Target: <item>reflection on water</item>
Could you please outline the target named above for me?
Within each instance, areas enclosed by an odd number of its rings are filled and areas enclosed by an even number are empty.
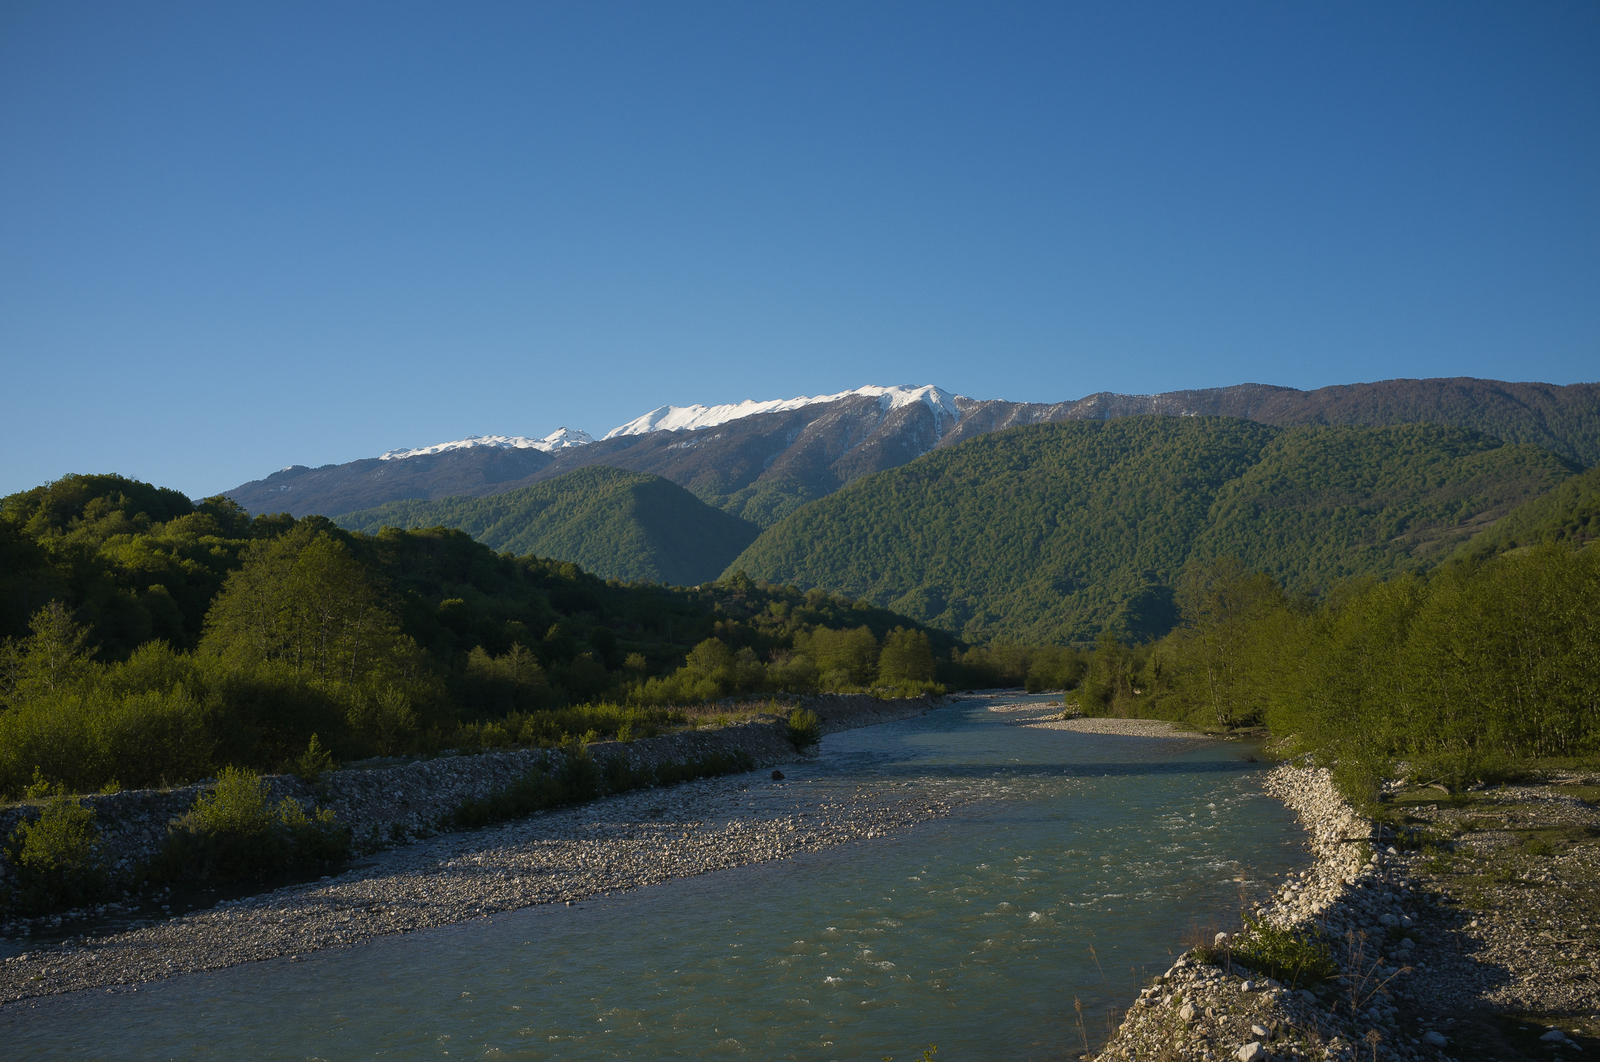
[[[83,993],[0,1010],[0,1032],[12,1057],[115,1058],[425,1058],[568,1059],[655,1058],[910,1059],[935,1042],[941,1059],[1071,1059],[1103,1039],[1142,978],[1165,969],[1186,931],[1233,918],[1245,879],[1275,875],[1301,860],[1302,835],[1281,805],[1258,794],[1258,767],[1241,761],[1239,747],[1110,737],[1006,726],[981,707],[963,705],[918,719],[831,736],[817,761],[786,770],[795,789],[932,786],[982,797],[951,817],[904,834],[567,907],[537,908],[350,948],[177,979],[125,995]]]

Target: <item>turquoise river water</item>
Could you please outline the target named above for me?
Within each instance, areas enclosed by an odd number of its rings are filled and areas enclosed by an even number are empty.
[[[80,993],[0,1010],[0,1043],[7,1058],[385,1059],[914,1059],[935,1043],[939,1062],[1073,1058],[1102,1041],[1145,977],[1164,971],[1187,937],[1235,924],[1241,897],[1305,860],[1303,834],[1283,806],[1259,792],[1260,770],[1240,745],[1104,736],[1014,726],[970,701],[914,719],[829,736],[815,759],[786,770],[790,792],[931,786],[974,797],[953,815],[891,836],[564,907],[551,905],[302,957],[171,979],[126,994]]]

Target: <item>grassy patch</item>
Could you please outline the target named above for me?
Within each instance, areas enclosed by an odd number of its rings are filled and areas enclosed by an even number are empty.
[[[1461,808],[1471,806],[1479,802],[1479,798],[1470,793],[1458,792],[1445,793],[1430,787],[1405,789],[1393,794],[1388,803],[1397,808],[1412,808],[1437,806],[1441,808]]]
[[[1523,852],[1528,855],[1545,857],[1560,854],[1574,847],[1592,842],[1600,836],[1600,828],[1574,825],[1561,825],[1528,829],[1515,829],[1510,831],[1520,844]]]

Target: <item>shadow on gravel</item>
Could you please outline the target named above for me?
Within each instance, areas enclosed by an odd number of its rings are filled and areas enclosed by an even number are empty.
[[[1569,1020],[1546,1016],[1485,1013],[1468,1015],[1449,1026],[1442,1026],[1451,1042],[1446,1051],[1461,1062],[1548,1062],[1552,1059],[1586,1057],[1600,1049],[1600,1039],[1574,1030]],[[1544,1042],[1539,1038],[1551,1027],[1561,1027],[1582,1050],[1582,1055],[1570,1047]]]
[[[1452,903],[1427,909],[1422,923],[1430,941],[1416,949],[1418,959],[1430,967],[1397,980],[1393,987],[1410,997],[1399,1000],[1398,1011],[1402,1028],[1418,1039],[1427,1031],[1437,1031],[1449,1039],[1444,1053],[1461,1062],[1527,1062],[1585,1058],[1600,1050],[1600,1020],[1590,1015],[1547,1015],[1500,1011],[1482,997],[1516,980],[1513,972],[1502,964],[1479,961],[1476,956],[1487,948],[1467,932],[1475,912],[1463,905]],[[1553,1028],[1560,1028],[1578,1048],[1540,1039]],[[1468,977],[1474,984],[1471,993],[1452,987]],[[1399,931],[1391,931],[1390,945],[1398,943]]]

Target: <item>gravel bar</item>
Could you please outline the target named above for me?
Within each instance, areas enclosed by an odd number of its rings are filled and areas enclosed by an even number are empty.
[[[445,834],[379,854],[335,877],[217,904],[211,908],[106,935],[70,938],[0,961],[0,1006],[26,1006],[27,998],[91,989],[134,992],[140,984],[183,974],[360,943],[376,937],[461,922],[531,905],[579,901],[707,872],[774,860],[891,833],[945,815],[969,799],[964,789],[888,784],[870,787],[824,778],[775,780],[762,771],[628,793],[584,805],[544,812],[503,826]],[[844,720],[832,720],[828,730],[847,729]],[[804,776],[804,762],[790,769]]]

